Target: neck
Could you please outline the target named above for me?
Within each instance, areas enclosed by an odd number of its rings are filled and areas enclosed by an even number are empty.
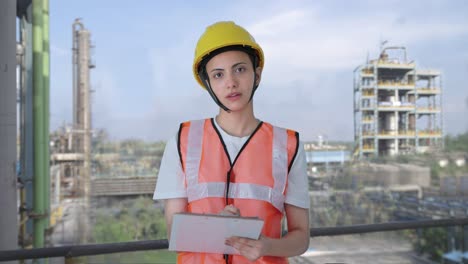
[[[252,104],[250,104],[250,107],[248,107],[242,111],[234,112],[232,111],[229,113],[221,109],[219,113],[216,117],[216,120],[220,127],[227,133],[233,136],[239,137],[243,137],[251,135],[258,125],[259,121],[254,116]]]

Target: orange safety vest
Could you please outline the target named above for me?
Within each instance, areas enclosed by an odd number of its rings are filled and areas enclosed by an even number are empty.
[[[207,119],[182,123],[179,130],[178,147],[182,168],[185,174],[185,184],[187,189],[188,203],[187,212],[199,213],[216,214],[223,210],[227,204],[232,204],[240,210],[242,217],[258,217],[264,220],[262,235],[273,238],[281,238],[282,222],[284,214],[284,204],[288,173],[298,149],[298,132],[281,128],[262,122],[248,139],[231,165],[224,143],[212,119]],[[222,254],[179,252],[177,259],[178,263],[227,263]],[[259,259],[254,263],[288,263],[287,258],[283,257],[270,257],[266,256]],[[233,264],[244,263],[253,263],[241,255],[230,255],[228,262]],[[226,188],[229,192],[226,198]]]

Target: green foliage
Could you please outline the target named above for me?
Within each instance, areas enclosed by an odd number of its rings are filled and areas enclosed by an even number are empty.
[[[407,155],[399,155],[397,156],[396,157],[396,161],[399,163],[407,164],[410,163],[411,159],[411,157]]]
[[[96,138],[93,144],[93,175],[99,177],[118,177],[122,176],[129,177],[140,177],[155,176],[158,174],[161,161],[165,146],[165,142],[156,142],[150,143],[140,140],[126,140],[118,142],[112,142],[102,139]]]
[[[445,138],[445,151],[450,152],[464,152],[468,153],[468,132],[454,136],[448,135]]]
[[[312,205],[316,204],[315,209],[310,211],[310,217],[311,225],[315,227],[324,227],[341,226],[361,224],[370,224],[390,221],[391,208],[382,205],[378,205],[369,200],[365,195],[357,193],[351,194],[340,193],[332,196],[326,200],[311,200]]]
[[[122,205],[118,208],[113,208],[113,212],[103,211],[97,213],[95,226],[94,227],[94,240],[99,243],[120,242],[136,240],[163,239],[166,237],[166,232],[164,216],[161,209],[155,208],[152,200],[143,198],[139,198],[128,206]]]
[[[413,246],[417,251],[417,252],[421,254],[428,255],[430,259],[441,263],[443,254],[447,252],[447,248],[448,234],[447,230],[444,228],[427,228],[421,230],[419,234],[419,239],[416,231],[413,237]]]
[[[373,156],[368,160],[372,163],[380,164],[384,164],[387,163],[387,157],[383,156]]]
[[[96,243],[111,243],[135,241],[166,239],[166,229],[164,215],[161,208],[156,208],[153,200],[146,198],[139,198],[135,200],[123,202],[120,206],[102,210],[97,213],[95,223],[93,230],[93,237]],[[125,253],[105,255],[93,257],[93,263],[176,263],[175,253],[164,250],[157,250],[155,251],[148,251]]]
[[[124,253],[120,253],[104,255],[94,256],[88,257],[88,259],[81,263],[98,263],[133,264],[150,264],[157,263],[155,264],[168,263],[176,263],[176,253],[165,250],[156,250],[154,251],[128,252]]]
[[[438,182],[440,178],[441,170],[440,166],[435,162],[433,162],[430,167],[430,171],[431,179],[433,182]]]

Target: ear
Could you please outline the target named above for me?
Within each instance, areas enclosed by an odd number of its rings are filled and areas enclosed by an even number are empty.
[[[258,86],[261,80],[262,70],[264,70],[260,67],[257,67],[255,70],[255,72],[257,83],[256,85]]]

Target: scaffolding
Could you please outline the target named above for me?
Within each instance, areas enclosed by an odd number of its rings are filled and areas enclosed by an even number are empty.
[[[388,156],[435,151],[443,147],[442,94],[442,77],[440,71],[417,69],[415,61],[407,61],[406,47],[384,47],[381,51],[378,59],[368,61],[363,65],[358,66],[354,71],[354,85],[353,89],[354,109],[354,115],[355,157],[362,159],[380,156]]]

